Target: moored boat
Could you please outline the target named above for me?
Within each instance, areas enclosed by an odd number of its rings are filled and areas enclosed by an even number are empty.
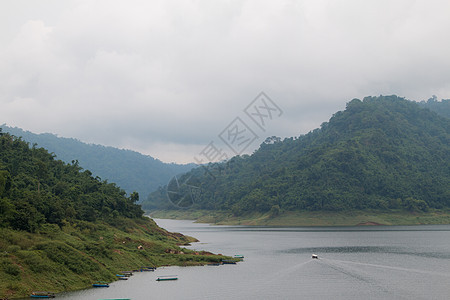
[[[222,264],[236,264],[236,261],[232,260],[222,260]]]
[[[314,254],[312,254],[312,259],[318,259],[318,255]]]
[[[163,275],[165,276],[160,276],[155,280],[158,281],[165,281],[178,280],[178,279],[177,275]]]
[[[36,292],[32,292],[30,296],[32,298],[55,298],[55,294],[51,292],[43,291],[34,291]]]
[[[97,288],[98,287],[109,287],[109,283],[102,281],[98,281],[94,283],[93,282],[92,286]]]

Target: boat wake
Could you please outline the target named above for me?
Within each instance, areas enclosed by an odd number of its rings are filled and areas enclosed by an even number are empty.
[[[378,279],[372,274],[365,271],[360,268],[356,268],[351,266],[352,262],[322,258],[321,263],[331,268],[336,271],[352,278],[363,283],[368,285],[368,287],[374,288],[387,296],[392,294],[393,290],[402,291],[399,293],[395,293],[399,299],[411,299],[416,298],[417,300],[417,295],[411,294],[410,291],[403,290],[397,286],[394,285],[379,278]]]
[[[416,269],[397,267],[384,265],[365,263],[350,261],[339,260],[331,259],[326,259],[325,257],[324,261],[327,261],[340,263],[358,265],[371,267],[400,271],[408,272],[421,273],[419,274],[434,275],[439,276],[450,277],[450,273],[443,273],[439,272],[431,271]]]
[[[289,268],[281,270],[270,275],[270,277],[268,278],[271,282],[275,277],[277,280],[281,280],[284,277],[288,276],[295,272],[306,265],[312,262],[313,260],[311,259],[304,262],[296,264],[293,266]]]
[[[348,276],[360,281],[368,283],[373,284],[372,280],[370,280],[370,278],[369,274],[361,270],[354,270],[356,269],[350,267],[342,266],[342,264],[336,263],[339,261],[326,259],[321,259],[320,262],[335,270]]]

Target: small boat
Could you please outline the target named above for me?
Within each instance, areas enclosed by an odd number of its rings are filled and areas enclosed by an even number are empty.
[[[234,258],[238,259],[242,261],[244,258],[244,256],[242,255],[234,255]]]
[[[222,260],[222,264],[236,264],[236,261],[232,260]]]
[[[109,287],[109,283],[103,281],[99,281],[94,283],[91,285],[94,287]]]
[[[312,254],[312,259],[318,259],[318,255],[314,254]]]
[[[163,281],[178,280],[178,279],[177,275],[167,275],[163,276],[159,276],[156,280],[157,281]]]
[[[130,278],[125,276],[123,277],[118,277],[118,280],[127,280]]]
[[[122,271],[121,273],[125,276],[127,276],[128,277],[133,275],[132,271]]]
[[[36,292],[32,292],[30,296],[32,298],[55,298],[55,294],[51,292],[41,291],[34,291]]]
[[[209,266],[219,266],[222,264],[218,262],[212,262],[207,264]]]

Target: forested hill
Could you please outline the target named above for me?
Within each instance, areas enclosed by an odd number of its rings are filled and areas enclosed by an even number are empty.
[[[6,133],[0,133],[0,226],[5,226],[13,229],[33,232],[43,224],[49,223],[62,226],[64,221],[78,220],[87,221],[108,220],[115,217],[142,218],[143,212],[138,204],[134,203],[138,200],[138,193],[133,193],[128,199],[123,191],[113,183],[107,183],[97,178],[93,177],[91,172],[87,170],[83,171],[77,163],[67,164],[59,160],[42,148],[32,147],[21,139]]]
[[[174,175],[186,172],[193,168],[193,164],[188,165],[170,164],[164,163],[150,156],[144,155],[134,151],[129,150],[125,150],[93,144],[87,144],[72,138],[64,138],[48,133],[40,134],[36,134],[17,128],[9,127],[2,124],[3,132],[8,132],[14,136],[21,137],[28,142],[42,147],[55,154],[57,158],[69,163],[76,160],[82,168],[90,170],[94,175],[117,184],[129,194],[136,190],[142,198],[146,198],[148,194],[160,186],[166,184]]]
[[[193,170],[178,181],[185,182],[190,186],[199,186],[201,193],[195,194],[193,208],[230,210],[236,215],[255,211],[276,213],[280,210],[326,210],[330,211],[367,208],[384,209],[402,208],[410,210],[450,207],[450,120],[421,107],[416,103],[393,95],[351,100],[345,110],[335,113],[330,120],[308,134],[295,138],[287,138],[282,141],[278,138],[268,138],[253,155],[233,158],[225,163],[208,167],[213,176],[201,168]],[[164,191],[160,189],[152,194],[150,198],[153,203],[167,203]]]

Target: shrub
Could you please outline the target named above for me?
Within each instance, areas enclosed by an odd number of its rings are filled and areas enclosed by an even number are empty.
[[[11,264],[4,266],[4,272],[8,274],[13,276],[17,276],[20,275],[20,269],[17,265]]]
[[[36,245],[36,250],[42,250],[47,256],[51,260],[59,264],[66,266],[70,270],[78,274],[81,274],[87,272],[95,271],[99,269],[98,265],[93,263],[90,259],[81,254],[80,252],[73,248],[63,243],[59,242],[49,242],[47,243],[43,243]]]
[[[2,271],[7,274],[12,276],[16,276],[20,275],[20,268],[16,265],[11,263],[10,259],[8,258],[4,258],[0,260],[0,270],[4,270]]]
[[[37,251],[19,251],[17,255],[20,259],[21,258],[25,265],[28,265],[31,271],[35,273],[41,273],[46,272],[51,270],[51,267],[44,262],[42,256],[38,254],[40,253]]]

